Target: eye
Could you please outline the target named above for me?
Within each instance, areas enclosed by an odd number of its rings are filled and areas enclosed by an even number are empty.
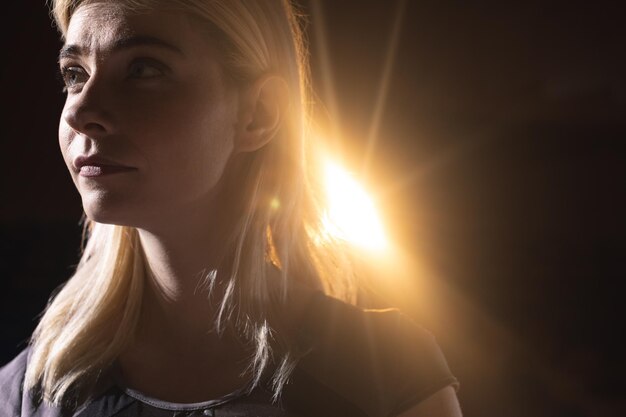
[[[150,59],[139,59],[132,62],[129,67],[128,74],[129,78],[134,78],[145,79],[158,77],[164,75],[165,71],[164,65],[160,63]]]
[[[89,76],[86,71],[82,68],[78,66],[65,66],[60,69],[61,76],[64,86],[64,91],[67,91],[81,84],[83,84],[88,80]]]

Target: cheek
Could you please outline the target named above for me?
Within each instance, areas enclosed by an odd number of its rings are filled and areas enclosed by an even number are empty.
[[[130,117],[134,126],[133,130],[137,133],[136,137],[144,137],[141,146],[146,153],[147,160],[161,167],[166,167],[170,174],[174,174],[178,171],[182,177],[187,178],[191,175],[197,177],[218,175],[232,152],[234,132],[234,114],[232,104],[226,101],[214,99],[203,93],[191,92],[179,89],[177,94],[154,101],[148,101],[135,107],[142,109],[141,113]]]
[[[58,140],[61,153],[67,169],[77,190],[82,194],[79,182],[78,176],[74,170],[73,165],[73,160],[78,154],[82,153],[80,149],[85,147],[85,143],[80,141],[82,140],[70,126],[61,118],[58,131]]]
[[[58,138],[60,149],[65,159],[70,141],[69,136],[70,130],[68,126],[61,120],[59,124],[58,133]]]
[[[72,138],[75,133],[73,131],[68,125],[61,120],[59,125],[58,136],[59,145],[65,164],[72,174],[71,166],[72,160],[71,162],[70,147],[73,142]]]

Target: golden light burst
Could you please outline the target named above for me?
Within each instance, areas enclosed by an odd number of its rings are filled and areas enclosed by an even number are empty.
[[[372,199],[361,184],[351,176],[349,172],[336,163],[329,160],[324,165],[325,186],[328,203],[327,211],[323,220],[326,232],[333,236],[347,241],[361,248],[372,250],[380,250],[386,247],[387,241],[379,214]]]

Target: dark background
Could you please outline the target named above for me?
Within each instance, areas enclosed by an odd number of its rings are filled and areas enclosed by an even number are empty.
[[[624,51],[626,36],[618,2],[407,1],[323,0],[314,8],[309,0],[302,3],[305,13],[322,12],[309,18],[314,84],[325,104],[333,100],[323,88],[330,71],[345,150],[355,167],[363,161],[396,12],[401,7],[402,24],[371,163],[371,185],[379,191],[396,239],[407,251],[427,260],[445,309],[445,320],[429,320],[462,386],[459,395],[466,416],[626,416],[623,376],[626,372],[623,356],[624,317],[623,296],[625,232],[624,221],[626,102]],[[3,96],[0,199],[0,364],[22,349],[51,290],[68,277],[78,258],[80,202],[58,151],[56,129],[63,99],[56,75],[56,55],[60,46],[43,2],[13,2],[3,24],[1,82]],[[316,25],[325,28],[328,63],[326,70]]]

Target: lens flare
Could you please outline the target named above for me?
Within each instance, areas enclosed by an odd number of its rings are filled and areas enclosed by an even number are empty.
[[[385,248],[387,241],[384,233],[383,226],[372,199],[361,185],[344,169],[332,161],[327,161],[324,168],[325,184],[328,202],[327,211],[324,218],[324,227],[329,234],[347,241],[361,248],[372,250],[379,250]]]

